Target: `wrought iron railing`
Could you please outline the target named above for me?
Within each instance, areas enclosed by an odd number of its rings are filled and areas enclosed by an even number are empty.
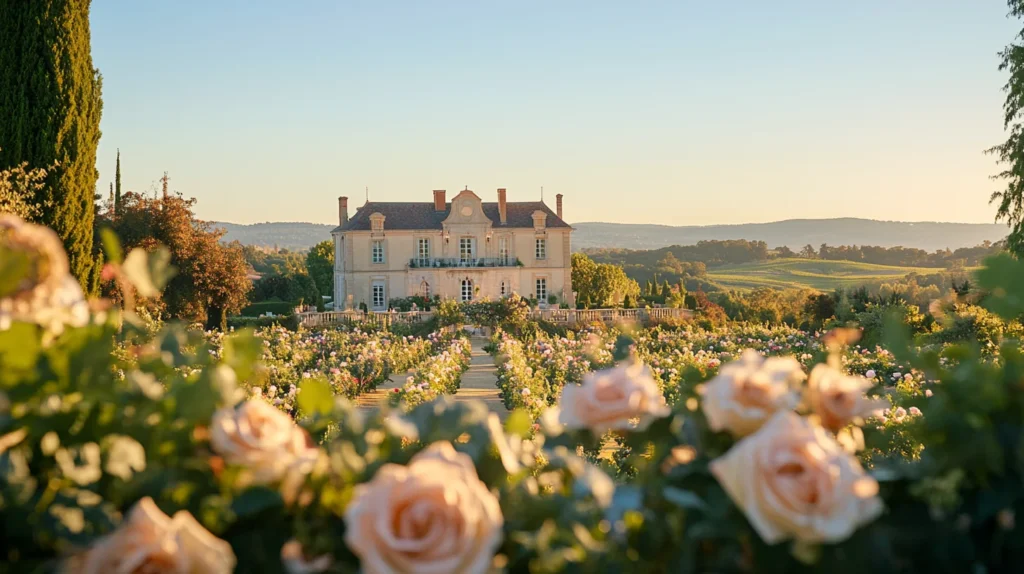
[[[409,264],[409,268],[476,268],[499,267],[507,267],[522,266],[521,260],[510,258],[492,257],[490,258],[411,258]]]

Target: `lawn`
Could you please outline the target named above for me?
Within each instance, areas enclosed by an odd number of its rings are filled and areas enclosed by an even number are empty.
[[[725,288],[746,289],[761,287],[788,288],[799,288],[804,287],[822,290],[829,290],[839,287],[856,286],[881,280],[899,279],[912,272],[924,274],[941,272],[945,269],[936,268],[890,266],[847,261],[813,260],[794,258],[787,258],[762,262],[730,265],[708,269],[708,276],[711,281]]]

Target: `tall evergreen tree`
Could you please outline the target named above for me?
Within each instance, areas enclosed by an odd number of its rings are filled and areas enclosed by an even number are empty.
[[[118,148],[117,152],[117,156],[115,180],[114,205],[114,214],[117,215],[121,212],[122,201],[121,178],[120,153]]]
[[[0,147],[0,170],[26,162],[29,166],[50,168],[45,185],[37,192],[34,201],[43,205],[40,222],[53,228],[62,238],[69,256],[72,272],[87,289],[92,265],[94,202],[97,184],[96,151],[100,136],[101,96],[101,79],[91,60],[89,13],[91,0],[4,0],[0,5]]]

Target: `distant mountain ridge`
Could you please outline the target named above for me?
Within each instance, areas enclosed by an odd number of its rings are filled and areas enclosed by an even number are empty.
[[[577,250],[591,248],[655,249],[675,245],[691,245],[703,240],[743,239],[764,241],[771,247],[787,246],[796,251],[808,243],[816,248],[822,243],[833,245],[870,245],[886,247],[900,246],[918,248],[930,251],[979,245],[987,240],[994,242],[1003,239],[1009,231],[1005,225],[996,224],[884,221],[854,218],[797,219],[766,223],[696,226],[680,226],[586,222],[573,224],[573,248]],[[225,240],[251,245],[272,246],[294,250],[307,249],[319,242],[329,238],[334,225],[294,222],[271,222],[248,224],[214,222],[213,226],[226,230]]]
[[[317,243],[331,238],[330,233],[336,226],[331,225],[300,222],[269,222],[250,224],[239,224],[223,222],[211,222],[212,226],[227,231],[223,239],[227,243],[236,240],[245,245],[249,245],[284,248],[294,251],[299,250],[307,250]]]
[[[796,251],[808,243],[817,249],[820,244],[839,245],[866,245],[886,247],[902,246],[930,251],[976,246],[987,240],[995,242],[1005,238],[1009,228],[1000,224],[984,224],[929,222],[904,222],[851,218],[829,219],[796,219],[765,223],[695,226],[676,226],[590,222],[574,223],[573,249],[609,247],[632,249],[656,249],[673,245],[691,245],[703,240],[719,240],[740,239],[765,241],[771,248],[787,246]]]

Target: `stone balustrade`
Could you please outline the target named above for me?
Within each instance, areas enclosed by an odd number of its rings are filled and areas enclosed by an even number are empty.
[[[653,320],[684,319],[692,317],[693,311],[685,309],[671,308],[647,308],[643,309],[538,309],[531,311],[531,318],[564,325],[583,324],[599,322],[610,324],[625,322],[645,322]],[[366,312],[355,310],[336,312],[310,312],[298,314],[301,325],[308,327],[358,323],[368,323],[381,325],[419,323],[429,320],[433,315],[431,311],[391,312]]]

